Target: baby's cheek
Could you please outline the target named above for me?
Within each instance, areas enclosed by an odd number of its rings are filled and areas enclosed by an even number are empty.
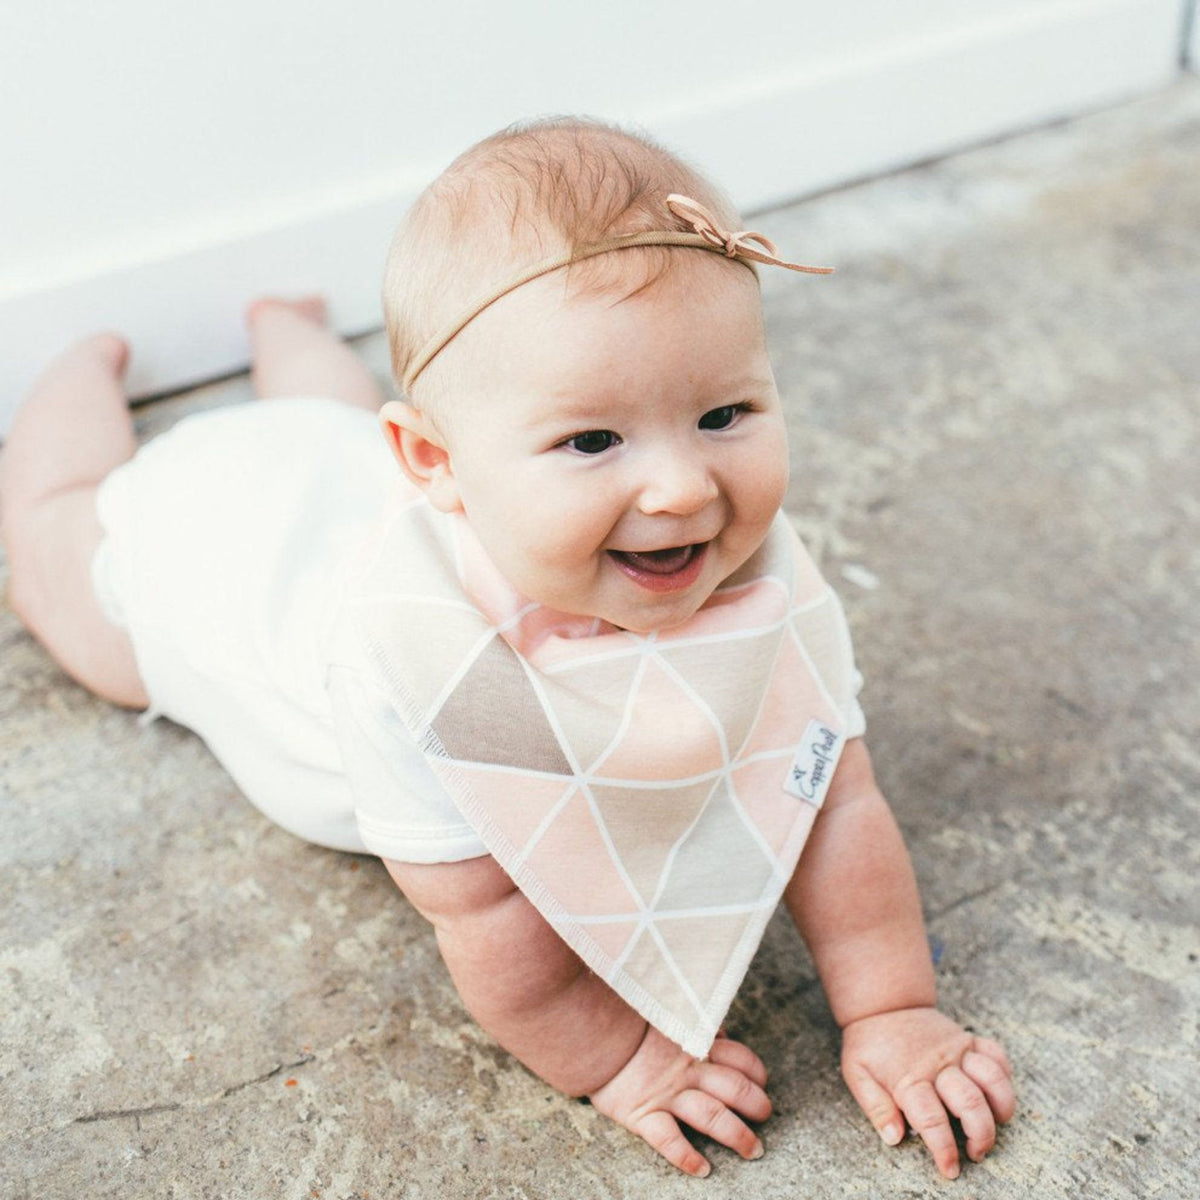
[[[786,452],[759,463],[756,469],[747,468],[747,481],[743,509],[747,522],[761,529],[764,537],[767,528],[782,505],[787,491],[789,472]]]
[[[536,545],[536,552],[546,565],[573,563],[583,563],[603,545],[612,528],[612,518],[599,502],[570,505],[553,496],[538,498],[539,516],[536,533],[531,531],[530,546]]]
[[[522,543],[520,556],[524,570],[555,592],[580,586],[587,586],[595,572],[600,552],[600,540],[586,525],[585,521],[573,519],[571,513],[561,512],[560,519],[540,522],[537,530],[529,530]],[[547,513],[555,511],[552,505],[547,505]]]

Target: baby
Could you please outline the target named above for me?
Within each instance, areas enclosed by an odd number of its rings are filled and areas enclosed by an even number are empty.
[[[873,779],[842,610],[780,513],[789,470],[784,420],[766,351],[756,264],[793,269],[761,235],[740,233],[728,202],[690,168],[649,141],[597,123],[563,119],[504,131],[468,150],[419,198],[393,243],[383,292],[395,372],[407,399],[385,402],[369,372],[327,328],[320,301],[260,300],[248,310],[257,403],[192,416],[139,450],[121,384],[129,349],[117,335],[97,334],[51,364],[18,414],[3,456],[0,497],[14,611],[70,675],[109,701],[167,716],[199,732],[254,803],[285,828],[322,845],[379,855],[407,899],[429,919],[464,1005],[503,1046],[553,1086],[589,1100],[691,1176],[711,1169],[681,1125],[754,1159],[764,1150],[751,1125],[770,1115],[764,1063],[721,1025],[771,913],[782,899],[810,949],[842,1035],[846,1084],[886,1144],[919,1133],[945,1177],[959,1174],[956,1120],[971,1160],[984,1157],[1015,1103],[1005,1052],[939,1012],[916,884],[897,826]]]

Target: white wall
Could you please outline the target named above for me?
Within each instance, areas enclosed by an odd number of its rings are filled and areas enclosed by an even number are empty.
[[[318,289],[330,294],[338,327],[353,333],[378,324],[377,279],[390,230],[416,190],[466,144],[515,118],[551,112],[586,112],[644,125],[708,169],[750,210],[1028,125],[1119,100],[1166,84],[1178,68],[1181,0],[860,0],[842,5],[799,0],[749,0],[734,6],[703,0],[612,0],[588,6],[521,0],[341,0],[221,0],[190,6],[162,0],[28,0],[5,5],[0,32],[0,143],[5,183],[0,189],[0,425],[40,364],[70,338],[99,327],[119,328],[135,341],[132,390],[143,395],[238,368],[245,360],[240,308],[255,293]]]

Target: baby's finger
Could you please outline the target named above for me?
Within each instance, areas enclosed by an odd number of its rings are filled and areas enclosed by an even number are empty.
[[[706,1177],[711,1171],[710,1163],[692,1145],[681,1131],[677,1122],[668,1112],[656,1110],[637,1123],[633,1130],[670,1163],[688,1175],[699,1177]]]
[[[946,1067],[939,1073],[935,1082],[936,1091],[946,1106],[959,1120],[966,1138],[966,1151],[972,1161],[978,1162],[991,1150],[995,1143],[996,1129],[994,1115],[985,1094],[959,1067]]]
[[[845,1073],[846,1082],[853,1096],[886,1145],[897,1146],[905,1137],[905,1119],[889,1093],[864,1069],[856,1068]]]
[[[976,1036],[973,1040],[973,1050],[990,1058],[998,1064],[1006,1076],[1012,1079],[1013,1071],[1005,1051],[999,1043],[993,1040]]]
[[[1003,1123],[1011,1119],[1015,1111],[1015,1096],[1010,1075],[996,1059],[981,1052],[969,1051],[964,1055],[961,1066],[965,1074],[981,1088],[997,1121]]]
[[[697,1089],[687,1089],[677,1096],[671,1106],[672,1113],[695,1130],[730,1148],[747,1160],[762,1157],[763,1147],[757,1136],[731,1109],[714,1096]]]
[[[764,1121],[770,1117],[772,1110],[771,1102],[764,1089],[740,1070],[711,1062],[698,1064],[691,1078],[696,1089],[712,1096],[734,1111],[753,1121]]]
[[[898,1099],[910,1125],[926,1145],[942,1175],[950,1179],[957,1178],[960,1172],[958,1151],[947,1113],[932,1084],[927,1081],[922,1081],[909,1087]]]
[[[712,1046],[708,1056],[709,1062],[733,1068],[739,1071],[761,1088],[766,1088],[768,1077],[765,1065],[756,1053],[747,1046],[734,1040],[719,1036]]]

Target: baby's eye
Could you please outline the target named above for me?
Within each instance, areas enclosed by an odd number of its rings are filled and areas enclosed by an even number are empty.
[[[616,434],[608,430],[593,430],[579,434],[567,439],[563,444],[576,452],[587,455],[594,455],[602,453],[618,443],[620,439]]]
[[[733,425],[742,414],[749,410],[750,405],[744,404],[727,405],[716,408],[704,414],[699,421],[699,428],[707,430],[721,430]]]

